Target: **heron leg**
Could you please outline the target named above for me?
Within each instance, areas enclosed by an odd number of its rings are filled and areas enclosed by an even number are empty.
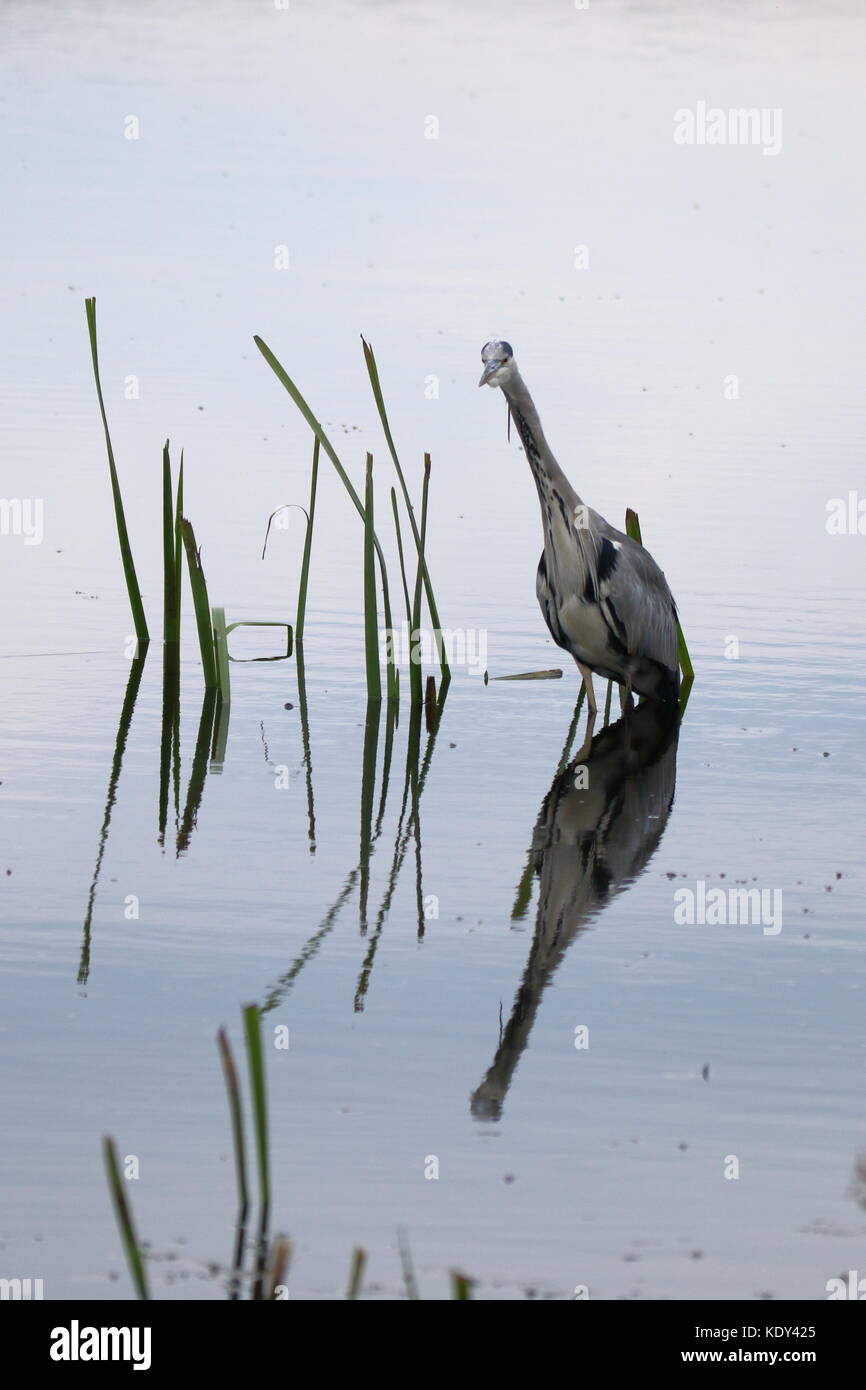
[[[632,687],[630,678],[627,678],[626,682],[618,686],[621,712],[627,713],[634,709],[634,701]]]
[[[578,661],[578,668],[583,679],[587,694],[587,705],[589,714],[594,717],[597,713],[597,704],[593,686],[592,670]]]
[[[585,727],[583,743],[578,751],[574,756],[572,760],[573,765],[582,764],[589,754],[591,750],[594,726],[598,712],[594,710],[588,710],[586,727]]]

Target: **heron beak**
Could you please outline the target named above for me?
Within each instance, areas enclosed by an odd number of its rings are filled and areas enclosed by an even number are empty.
[[[492,358],[486,362],[480,379],[478,383],[479,387],[490,383],[490,377],[503,365],[502,361]]]

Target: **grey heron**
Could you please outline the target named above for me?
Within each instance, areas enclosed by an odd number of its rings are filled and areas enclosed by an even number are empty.
[[[631,703],[632,692],[673,705],[679,690],[676,607],[664,574],[648,551],[585,504],[571,485],[547,444],[537,411],[507,341],[492,340],[482,350],[483,370],[479,384],[502,389],[535,481],[541,506],[544,546],[537,574],[536,591],[541,610],[554,641],[573,656],[586,686],[590,719],[598,711],[591,677],[594,672],[625,687],[627,705]]]

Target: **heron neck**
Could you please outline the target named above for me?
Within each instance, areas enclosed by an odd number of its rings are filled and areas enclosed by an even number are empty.
[[[515,369],[508,384],[502,387],[510,408],[512,418],[519,435],[541,499],[543,504],[552,484],[567,505],[574,506],[581,501],[556,460],[545,438],[538,413],[528,389],[519,372]]]

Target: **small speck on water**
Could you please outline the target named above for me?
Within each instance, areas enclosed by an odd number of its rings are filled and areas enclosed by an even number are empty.
[[[294,706],[291,702],[286,702],[283,707],[287,710],[291,710],[295,707]]]

